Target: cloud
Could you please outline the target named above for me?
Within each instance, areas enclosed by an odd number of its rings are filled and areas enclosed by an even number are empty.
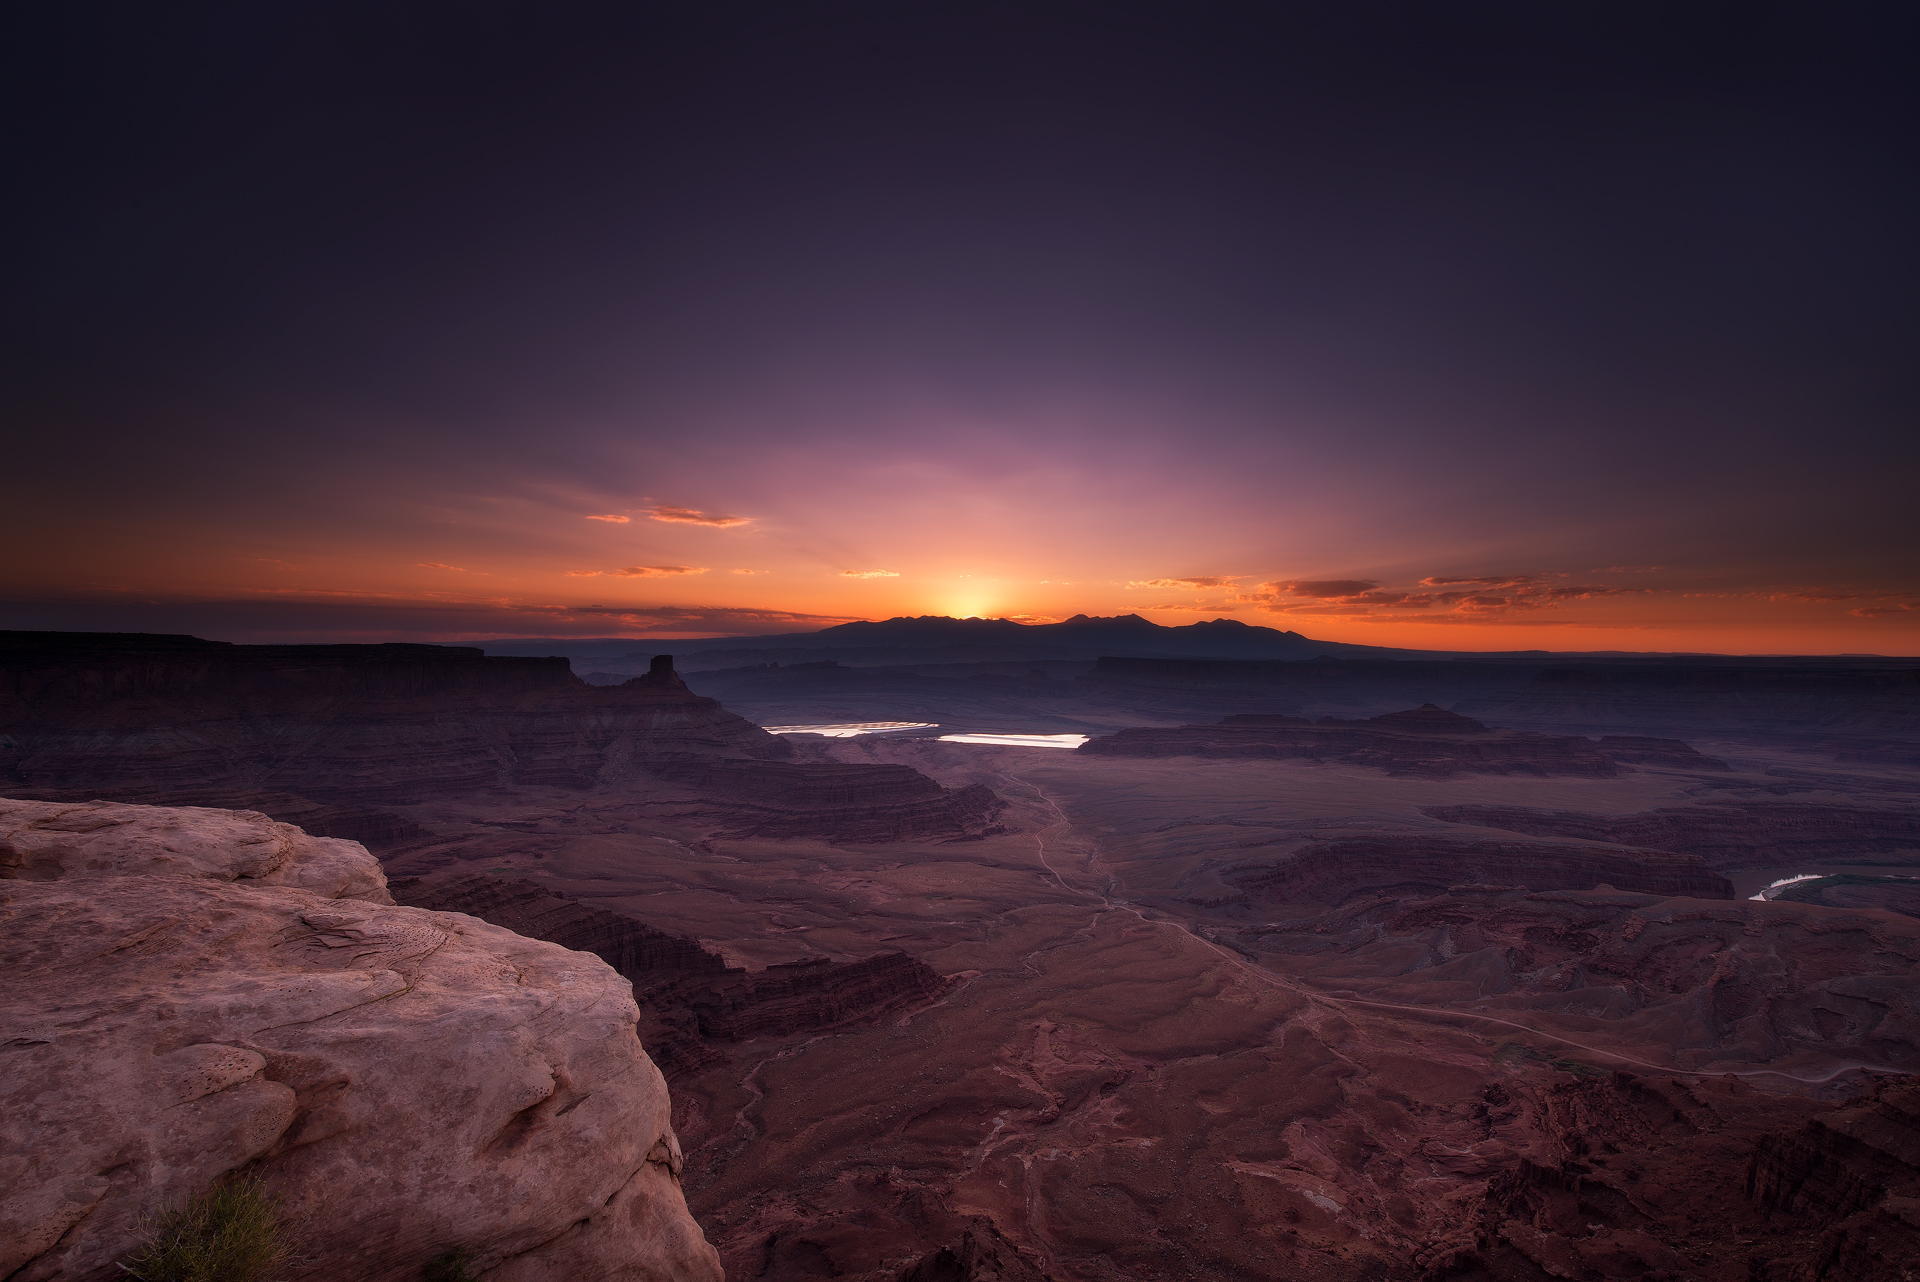
[[[881,569],[871,569],[867,570],[848,570],[839,572],[843,577],[866,579],[900,577],[899,572]]]
[[[468,643],[485,638],[627,636],[662,638],[762,634],[813,630],[851,621],[851,617],[749,607],[694,605],[568,605],[506,599],[422,599],[419,594],[365,593],[308,589],[275,591],[237,597],[156,597],[148,593],[97,593],[0,598],[0,618],[10,627],[58,630],[184,633],[219,640],[247,642],[374,642],[398,639]]]
[[[419,568],[423,568],[460,573],[470,572],[465,568],[441,562],[426,561],[415,563]]]
[[[1545,576],[1533,575],[1491,575],[1475,577],[1452,577],[1434,576],[1420,579],[1420,586],[1427,587],[1451,586],[1456,585],[1501,588],[1522,586],[1539,582]]]
[[[718,528],[730,528],[750,524],[753,518],[709,513],[690,508],[667,505],[657,505],[646,510],[646,514],[651,520],[673,523],[693,524]]]
[[[1591,584],[1555,584],[1550,581],[1565,576],[1557,572],[1527,575],[1429,576],[1407,589],[1385,588],[1371,579],[1272,581],[1233,599],[1274,613],[1326,617],[1367,618],[1390,621],[1483,621],[1578,600],[1649,592],[1655,589]]]
[[[1905,601],[1882,605],[1857,607],[1848,612],[1852,615],[1863,618],[1878,618],[1920,611],[1920,601]]]
[[[1836,589],[1820,589],[1816,588],[1776,591],[1763,594],[1766,599],[1776,601],[1800,601],[1818,603],[1833,603],[1858,600],[1886,600],[1907,595],[1904,591]]]
[[[1151,613],[1175,613],[1217,617],[1236,612],[1242,607],[1231,602],[1207,601],[1197,602],[1187,598],[1187,600],[1141,603],[1134,604],[1135,611]]]
[[[583,519],[616,524],[625,524],[630,523],[632,517],[622,514],[590,514]]]
[[[1130,581],[1125,585],[1129,589],[1157,589],[1166,590],[1187,588],[1196,589],[1222,588],[1231,586],[1239,576],[1194,576]]]
[[[570,577],[598,577],[602,576],[650,578],[705,574],[708,568],[674,565],[647,566],[636,565],[610,570],[572,570],[565,573]]]
[[[1316,580],[1276,582],[1263,585],[1267,590],[1314,598],[1336,598],[1355,597],[1381,586],[1376,581],[1348,579],[1344,580]]]
[[[729,574],[748,576],[763,575],[771,572],[763,569],[739,568],[728,570]]]

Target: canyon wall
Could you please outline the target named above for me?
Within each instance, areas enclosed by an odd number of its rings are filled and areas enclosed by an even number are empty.
[[[1360,893],[1417,886],[1435,888],[1469,884],[1507,885],[1546,890],[1579,889],[1607,886],[1646,893],[1713,899],[1731,899],[1732,885],[1691,856],[1608,846],[1422,837],[1384,837],[1313,843],[1282,861],[1229,873],[1226,879],[1257,900],[1283,906],[1298,901],[1339,902]]]
[[[1430,705],[1360,720],[1319,719],[1280,715],[1233,715],[1211,725],[1129,728],[1089,740],[1077,750],[1090,755],[1159,756],[1183,755],[1240,758],[1296,759],[1377,767],[1391,774],[1441,778],[1465,774],[1561,775],[1606,778],[1624,773],[1623,762],[1725,771],[1726,763],[1704,756],[1678,740],[1615,736],[1598,740],[1495,729]]]
[[[1543,655],[1390,661],[1338,658],[1280,661],[1101,658],[1086,681],[1091,687],[1142,707],[1192,710],[1263,705],[1284,711],[1375,712],[1429,700],[1497,724],[1559,733],[1692,736],[1796,744],[1866,760],[1913,763],[1920,758],[1920,661],[1872,656],[1767,659],[1727,657],[1586,659]]]
[[[752,970],[733,967],[692,939],[660,931],[624,914],[587,905],[526,880],[475,873],[395,880],[393,890],[402,903],[470,914],[521,933],[599,955],[631,983],[640,1004],[640,1029],[653,1058],[670,1077],[718,1061],[722,1044],[762,1037],[788,1036],[866,1020],[937,997],[948,986],[945,978],[919,960],[896,950],[845,963],[822,958]]]
[[[148,648],[143,638],[97,641],[61,637],[38,645],[0,646],[0,784],[31,788],[90,789],[125,797],[178,789],[284,792],[365,803],[416,801],[438,795],[523,784],[580,787],[617,784],[655,761],[695,757],[786,758],[791,747],[707,699],[690,694],[673,676],[645,676],[612,688],[590,687],[573,677],[564,659],[490,658],[475,649],[423,645],[237,646],[177,639],[178,644]]]
[[[718,1260],[685,1208],[666,1086],[633,1032],[637,1013],[628,985],[600,961],[460,914],[394,906],[374,859],[354,843],[314,838],[258,814],[122,805],[0,801],[0,1024],[0,1110],[10,1139],[0,1157],[0,1275],[18,1282],[114,1277],[155,1216],[236,1172],[256,1175],[282,1204],[294,1260],[288,1282],[417,1282],[428,1260],[458,1248],[490,1282],[535,1282],[570,1277],[649,1282],[720,1282]]]
[[[1000,803],[985,788],[950,792],[909,768],[792,761],[796,747],[687,689],[664,655],[648,673],[610,688],[574,678],[563,658],[490,658],[474,648],[423,645],[247,646],[140,635],[0,633],[0,791],[59,800],[114,799],[260,809],[331,834],[389,844],[421,836],[417,823],[389,808],[516,787],[553,787],[616,797],[685,796],[704,803],[719,831],[880,841],[973,835],[989,827]]]
[[[1920,1086],[1907,1078],[1880,1081],[1870,1092],[1806,1123],[1799,1131],[1766,1137],[1756,1148],[1747,1170],[1746,1185],[1749,1196],[1777,1220],[1803,1224],[1811,1249],[1797,1267],[1768,1274],[1767,1282],[1868,1282],[1912,1276],[1912,1262],[1920,1256]]]
[[[918,771],[904,765],[734,760],[689,760],[659,764],[656,774],[689,785],[704,796],[727,798],[727,808],[716,817],[724,835],[771,837],[829,836],[848,841],[887,841],[977,833],[988,829],[1003,803],[983,785],[946,789]]]
[[[1920,809],[1867,807],[1783,802],[1742,802],[1737,804],[1676,807],[1626,814],[1600,814],[1506,806],[1462,805],[1427,808],[1424,813],[1447,822],[1535,835],[1606,842],[1691,854],[1715,868],[1756,867],[1799,860],[1842,859],[1859,862],[1920,863]]]

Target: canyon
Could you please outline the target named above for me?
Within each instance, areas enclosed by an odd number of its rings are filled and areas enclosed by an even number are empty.
[[[1464,773],[1612,776],[1623,773],[1623,763],[1657,764],[1692,769],[1726,770],[1725,763],[1704,756],[1683,742],[1639,736],[1608,736],[1598,740],[1493,729],[1479,721],[1430,705],[1357,720],[1252,714],[1233,715],[1213,725],[1129,728],[1089,740],[1079,752],[1108,755],[1285,758],[1373,766],[1395,774],[1418,774],[1442,778]]]
[[[383,842],[418,834],[393,808],[449,795],[494,795],[517,788],[558,788],[680,804],[754,831],[793,835],[962,836],[990,825],[996,802],[985,790],[952,795],[909,769],[796,760],[796,747],[687,689],[664,656],[645,673],[612,688],[590,686],[572,675],[564,658],[487,658],[478,649],[422,645],[235,646],[184,637],[0,633],[0,790],[15,796],[73,799],[106,794],[118,799],[257,808],[325,832]]]
[[[1308,736],[1315,753],[1110,752],[940,741],[947,729],[1048,732],[1067,719],[1114,738],[1177,743],[1194,714],[1170,702],[1055,703],[1010,722],[1010,696],[974,700],[994,720],[846,739],[766,735],[665,671],[599,688],[541,677],[552,689],[440,702],[428,743],[469,744],[432,768],[459,780],[510,702],[554,741],[587,742],[577,771],[523,773],[512,733],[488,783],[364,793],[282,765],[222,776],[224,788],[326,821],[364,825],[402,911],[452,917],[593,955],[638,999],[631,1023],[669,1081],[685,1201],[731,1278],[876,1282],[1127,1282],[1198,1277],[1321,1282],[1536,1282],[1641,1277],[1723,1282],[1876,1282],[1920,1261],[1911,1200],[1920,1154],[1899,1140],[1920,1055],[1920,919],[1860,899],[1753,901],[1737,885],[1844,864],[1920,873],[1920,776],[1893,754],[1868,760],[1768,738],[1671,738],[1648,726],[1471,728],[1413,679],[1393,704],[1334,725],[1256,706],[1227,736]],[[180,705],[172,676],[162,706],[134,710],[99,760],[133,760]],[[5,710],[11,778],[39,770],[46,739],[17,705]],[[201,740],[242,743],[254,732],[201,720]],[[520,669],[462,655],[463,680]],[[274,658],[267,697],[285,707],[285,657]],[[398,746],[419,722],[388,717],[380,733]],[[643,705],[676,719],[647,729]]]

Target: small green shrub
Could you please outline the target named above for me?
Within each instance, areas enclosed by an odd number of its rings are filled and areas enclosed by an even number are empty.
[[[139,1282],[270,1282],[290,1260],[290,1252],[284,1238],[279,1204],[255,1177],[229,1178],[155,1221],[146,1243],[120,1267]]]
[[[473,1270],[471,1258],[464,1248],[452,1248],[435,1257],[426,1264],[423,1274],[424,1282],[477,1282],[477,1276]]]

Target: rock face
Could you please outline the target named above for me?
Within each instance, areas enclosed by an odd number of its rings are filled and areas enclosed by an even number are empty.
[[[1429,704],[1415,709],[1360,720],[1320,719],[1274,715],[1233,715],[1214,725],[1130,728],[1087,741],[1077,751],[1095,755],[1285,758],[1374,766],[1393,774],[1443,778],[1467,773],[1609,777],[1623,773],[1622,761],[1696,762],[1706,768],[1725,769],[1724,764],[1696,754],[1686,745],[1663,740],[1617,739],[1608,741],[1497,730]]]
[[[1478,656],[1466,661],[1329,659],[1300,662],[1100,658],[1089,680],[1103,690],[1160,708],[1266,707],[1278,711],[1364,712],[1431,699],[1500,725],[1564,733],[1623,735],[1685,735],[1810,746],[1865,760],[1912,764],[1920,757],[1920,661],[1879,657],[1772,659],[1735,658],[1579,660],[1538,655],[1508,658]]]
[[[921,962],[902,952],[889,952],[844,964],[823,958],[772,966],[757,972],[733,971],[728,982],[688,996],[704,1036],[725,1041],[796,1034],[870,1018],[939,996],[947,984],[943,977]]]
[[[1049,1282],[1022,1254],[987,1222],[981,1221],[965,1229],[956,1243],[942,1247],[920,1259],[899,1276],[898,1282]]]
[[[1912,1262],[1920,1256],[1920,1086],[1909,1080],[1883,1081],[1875,1091],[1810,1121],[1796,1133],[1766,1138],[1757,1147],[1746,1174],[1748,1196],[1779,1220],[1798,1221],[1814,1247],[1799,1268],[1776,1275],[1783,1282],[1863,1282],[1912,1276]]]
[[[599,955],[631,982],[641,1007],[641,1031],[656,1063],[671,1076],[713,1063],[721,1056],[716,1045],[761,1037],[792,1035],[874,1018],[937,997],[948,986],[945,977],[906,953],[890,952],[843,964],[821,958],[751,971],[731,966],[696,941],[658,930],[623,914],[587,905],[523,879],[469,873],[393,883],[402,902],[428,908],[467,913],[523,934]]]
[[[1600,751],[1617,762],[1691,770],[1729,771],[1731,767],[1724,761],[1707,756],[1682,740],[1645,736],[1602,735],[1597,741]]]
[[[1312,844],[1280,863],[1244,870],[1226,877],[1258,900],[1282,905],[1298,901],[1339,902],[1360,893],[1412,887],[1439,888],[1467,884],[1521,886],[1533,889],[1586,889],[1602,885],[1654,894],[1728,900],[1733,894],[1730,883],[1690,856],[1603,846],[1425,837],[1383,837]]]
[[[182,637],[0,632],[0,790],[67,801],[101,796],[174,804],[235,804],[313,823],[318,830],[384,844],[418,837],[415,825],[381,808],[523,786],[575,789],[622,797],[689,787],[711,805],[721,826],[745,833],[871,840],[968,835],[985,828],[998,802],[983,788],[954,795],[909,768],[790,762],[794,746],[687,689],[663,654],[642,675],[610,688],[575,679],[563,658],[489,658],[477,649],[424,645],[234,646]]]
[[[1920,924],[1894,914],[1841,912],[1790,903],[1659,898],[1613,890],[1524,891],[1471,888],[1427,898],[1356,900],[1341,913],[1261,931],[1263,944],[1296,955],[1304,969],[1329,986],[1364,991],[1367,997],[1428,1005],[1464,1003],[1477,1013],[1530,1021],[1554,1011],[1578,1023],[1603,1018],[1666,1064],[1692,1069],[1731,1063],[1779,1065],[1838,1057],[1854,1066],[1905,1071],[1920,1058],[1920,999],[1908,977],[1920,963]]]
[[[1793,741],[1885,760],[1913,762],[1920,737],[1920,666],[1907,659],[1836,658],[1792,661],[1731,660],[1703,663],[1635,662],[1549,665],[1532,674],[1527,682],[1472,699],[1472,710],[1513,724],[1550,724],[1593,731],[1711,734],[1718,737]]]
[[[903,765],[775,762],[735,760],[691,760],[660,764],[655,770],[664,777],[688,784],[706,796],[726,799],[726,807],[718,816],[726,835],[770,837],[828,836],[847,841],[886,841],[920,837],[976,834],[988,828],[1003,803],[983,785],[947,790],[916,770]]]
[[[459,1246],[491,1282],[531,1282],[558,1277],[719,1282],[717,1259],[685,1208],[665,1085],[632,1031],[637,1013],[627,986],[600,961],[458,914],[392,906],[374,859],[352,843],[315,839],[258,815],[183,809],[0,802],[0,964],[10,980],[0,994],[0,1107],[11,1141],[0,1155],[0,1275],[19,1282],[118,1276],[114,1265],[138,1244],[145,1218],[200,1192],[228,1171],[256,1172],[290,1212],[295,1280],[415,1282],[430,1258]]]
[[[57,634],[35,646],[14,635],[0,650],[0,782],[23,786],[139,795],[159,790],[280,790],[314,798],[403,803],[442,793],[532,784],[582,787],[615,783],[653,761],[692,757],[785,758],[788,745],[682,686],[672,674],[642,676],[612,689],[587,686],[572,676],[564,659],[488,658],[476,649],[423,645],[235,646],[178,638],[168,646],[148,646],[146,638],[98,639]]]
[[[0,799],[0,878],[40,881],[115,876],[149,876],[295,888],[334,898],[392,904],[383,875],[361,846],[348,841],[312,837],[296,827],[250,812],[101,803],[70,804]]]
[[[391,884],[398,901],[416,907],[469,914],[531,938],[544,940],[598,956],[632,982],[649,986],[685,975],[719,975],[729,970],[725,961],[690,938],[661,931],[624,914],[599,908],[547,890],[528,880],[477,873],[465,873],[431,879],[401,878]]]
[[[1621,815],[1531,809],[1522,807],[1465,805],[1428,808],[1426,814],[1445,821],[1535,835],[1616,843],[1693,854],[1715,868],[1758,866],[1804,859],[1880,859],[1907,853],[1909,859],[1887,861],[1920,863],[1920,810],[1757,802],[1678,807]]]

